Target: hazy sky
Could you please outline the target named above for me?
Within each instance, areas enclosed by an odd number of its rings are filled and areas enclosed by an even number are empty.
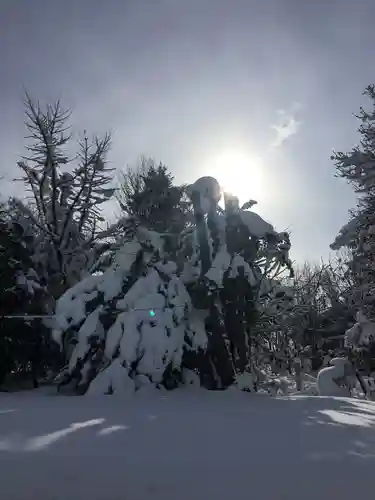
[[[113,132],[113,146],[110,159],[118,169],[133,162],[139,154],[149,155],[167,164],[178,182],[192,182],[199,176],[211,174],[245,201],[251,198],[259,200],[256,210],[280,230],[288,228],[292,231],[293,257],[299,260],[326,257],[331,243],[347,216],[347,211],[354,203],[353,191],[342,181],[334,178],[334,167],[329,158],[333,149],[349,149],[358,140],[357,123],[353,115],[364,102],[361,94],[366,84],[375,83],[375,65],[373,59],[373,35],[375,4],[372,0],[171,0],[0,0],[0,171],[12,179],[24,142],[22,93],[25,86],[34,98],[45,102],[61,98],[63,104],[74,111],[72,123],[76,132],[86,129],[91,133]],[[21,188],[9,184],[9,194]]]

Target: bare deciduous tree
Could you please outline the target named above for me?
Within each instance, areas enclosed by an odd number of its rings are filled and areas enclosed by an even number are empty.
[[[79,150],[76,157],[70,160],[65,149],[71,137],[69,133],[68,120],[71,114],[63,109],[58,102],[43,109],[26,94],[26,126],[29,132],[27,150],[27,154],[18,164],[23,173],[19,179],[25,184],[30,194],[26,203],[20,200],[12,200],[38,234],[36,257],[40,264],[48,265],[44,272],[54,283],[55,295],[76,282],[91,263],[96,244],[99,240],[104,219],[101,213],[101,205],[113,196],[115,190],[110,187],[112,169],[107,167],[105,161],[110,145],[110,136],[106,135],[102,138],[94,137],[91,142],[86,135],[79,143]]]

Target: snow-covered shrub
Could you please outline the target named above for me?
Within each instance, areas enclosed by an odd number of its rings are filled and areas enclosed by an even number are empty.
[[[290,368],[294,345],[293,340],[293,332],[290,319],[295,307],[295,298],[293,288],[281,284],[278,279],[265,281],[264,286],[263,293],[260,295],[258,307],[258,318],[255,326],[256,336],[255,344],[256,348],[258,361],[261,366],[268,365],[273,373],[283,373]],[[268,289],[265,286],[267,283]]]
[[[236,374],[234,386],[238,388],[239,390],[247,392],[254,392],[257,382],[252,374],[248,372],[244,372],[240,374]]]
[[[89,388],[88,393],[130,393],[146,384],[161,385],[171,389],[182,381],[183,356],[188,352],[205,348],[207,342],[203,320],[194,312],[189,295],[182,281],[178,276],[176,264],[167,260],[163,254],[163,242],[158,234],[135,225],[127,232],[128,238],[114,255],[111,264],[103,271],[87,277],[66,292],[57,303],[54,335],[57,341],[67,349],[70,343],[69,362],[66,373],[66,381],[73,381],[82,392]]]

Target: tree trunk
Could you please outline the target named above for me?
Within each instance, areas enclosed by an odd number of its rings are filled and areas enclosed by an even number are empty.
[[[210,248],[209,248],[207,231],[206,224],[204,218],[204,213],[201,206],[200,199],[200,192],[194,191],[191,197],[193,205],[196,224],[198,236],[199,247],[201,266],[201,276],[203,276],[207,273],[211,266]]]

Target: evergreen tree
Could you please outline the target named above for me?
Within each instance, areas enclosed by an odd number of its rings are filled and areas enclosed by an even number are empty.
[[[232,196],[224,211],[217,205],[221,194],[209,192],[218,183],[201,179],[191,189],[197,223],[182,233],[180,250],[176,265],[166,247],[164,235],[143,227],[136,218],[123,219],[118,223],[119,239],[108,253],[102,256],[91,274],[64,294],[57,302],[55,336],[67,353],[69,363],[62,381],[73,384],[81,392],[115,392],[130,393],[146,384],[172,388],[185,381],[196,381],[210,389],[225,388],[251,373],[256,383],[256,354],[253,327],[260,299],[267,289],[271,276],[282,268],[291,266],[288,254],[290,246],[289,235],[277,232],[256,213],[238,207],[238,202]]]
[[[289,234],[275,232],[274,228],[253,211],[248,210],[255,202],[250,202],[239,208],[237,198],[226,194],[224,212],[218,205],[221,189],[214,178],[203,177],[187,189],[193,201],[196,219],[196,228],[188,229],[183,237],[182,251],[185,261],[182,276],[192,297],[195,306],[206,311],[206,326],[208,342],[204,365],[200,371],[204,373],[210,388],[221,388],[226,387],[250,372],[254,383],[250,389],[256,388],[258,362],[257,341],[255,334],[255,326],[263,298],[268,291],[272,278],[282,269],[286,267],[292,271],[291,264],[288,254],[290,247]]]
[[[38,377],[42,375],[47,365],[54,360],[47,358],[51,355],[48,330],[40,319],[32,318],[28,320],[27,315],[43,315],[45,311],[44,306],[46,302],[47,295],[33,266],[32,253],[29,246],[33,243],[25,236],[23,227],[19,223],[12,222],[9,212],[4,209],[0,219],[0,280],[1,284],[0,293],[0,385],[4,383],[6,377],[11,373],[25,375],[30,372],[36,387]]]
[[[121,174],[120,185],[116,196],[121,209],[125,215],[135,216],[143,226],[161,233],[166,233],[170,235],[179,235],[192,221],[191,205],[185,195],[185,186],[177,186],[173,185],[174,178],[163,163],[156,164],[154,160],[141,157],[136,169],[129,168]]]
[[[337,249],[347,245],[352,251],[352,259],[349,263],[354,282],[351,293],[351,300],[357,313],[357,323],[351,330],[349,335],[351,339],[350,346],[353,347],[353,337],[357,346],[369,351],[374,340],[374,336],[367,334],[374,329],[369,327],[375,319],[375,262],[374,258],[375,252],[375,85],[369,85],[363,93],[372,100],[372,108],[369,112],[361,108],[358,117],[361,123],[359,130],[361,137],[360,143],[348,153],[335,152],[331,159],[335,160],[337,175],[348,181],[353,187],[357,195],[357,206],[351,213],[351,217],[349,223],[343,227],[331,247]]]
[[[124,227],[123,243],[115,253],[111,264],[100,273],[89,276],[65,293],[57,302],[55,337],[65,347],[69,361],[68,367],[62,377],[62,384],[71,383],[79,392],[100,393],[118,393],[129,394],[148,384],[173,388],[183,377],[183,359],[186,352],[203,348],[206,342],[204,328],[198,316],[192,320],[189,314],[191,307],[190,298],[182,282],[176,274],[176,265],[167,259],[162,238],[158,234],[139,225],[138,221],[130,218]]]
[[[375,317],[375,269],[374,265],[375,233],[375,87],[371,84],[364,92],[372,101],[372,110],[368,112],[361,108],[358,118],[361,123],[359,130],[361,137],[360,144],[354,148],[349,153],[335,152],[332,158],[335,162],[338,176],[342,177],[352,184],[357,195],[357,208],[352,211],[350,222],[340,230],[340,233],[331,247],[337,249],[345,245],[353,249],[353,258],[350,264],[354,276],[353,299],[357,308],[362,310],[364,314],[370,318]]]

